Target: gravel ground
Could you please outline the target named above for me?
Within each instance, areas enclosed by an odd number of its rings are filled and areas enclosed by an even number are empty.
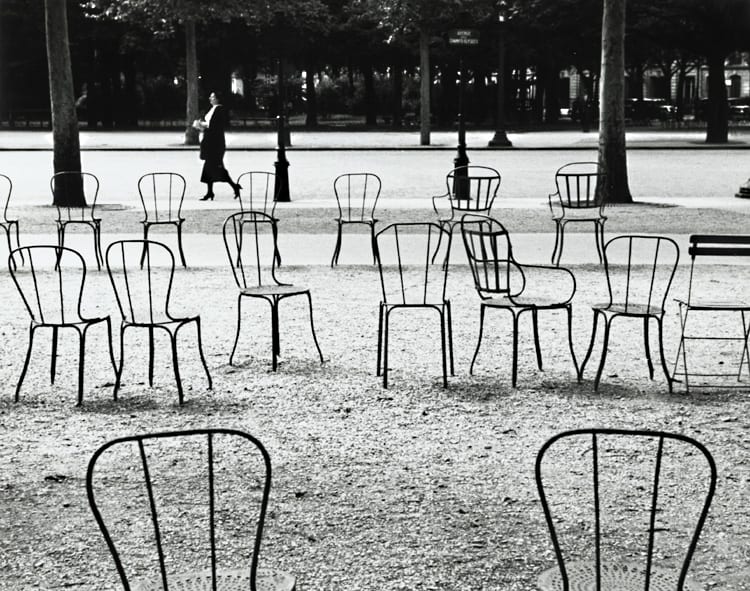
[[[537,451],[548,437],[563,429],[593,426],[661,429],[687,434],[703,442],[714,456],[720,473],[716,495],[690,573],[712,589],[744,590],[750,577],[750,514],[746,501],[750,475],[750,425],[745,406],[747,391],[668,392],[663,374],[648,380],[640,322],[615,323],[601,388],[594,393],[592,380],[600,352],[594,353],[582,384],[577,384],[566,341],[562,314],[540,315],[544,372],[536,370],[529,319],[522,320],[518,388],[510,387],[510,317],[490,312],[474,377],[467,374],[478,331],[478,305],[467,268],[457,263],[450,268],[448,292],[453,303],[456,373],[442,389],[435,314],[395,317],[388,391],[374,374],[379,283],[375,266],[282,266],[280,279],[311,287],[318,335],[326,360],[322,366],[316,358],[303,301],[286,301],[281,308],[282,363],[277,373],[270,372],[270,323],[266,306],[248,306],[236,367],[227,365],[235,327],[236,293],[228,268],[178,269],[174,288],[175,312],[201,313],[205,353],[215,384],[208,392],[190,328],[181,336],[180,363],[187,404],[178,406],[167,340],[157,340],[155,386],[148,388],[143,335],[131,336],[119,402],[112,402],[113,373],[107,359],[103,328],[93,328],[89,337],[84,406],[75,408],[77,344],[73,335],[62,333],[56,383],[49,385],[49,336],[38,337],[19,405],[11,401],[26,349],[28,325],[22,305],[8,276],[0,282],[2,348],[0,414],[0,500],[0,589],[77,589],[85,591],[119,589],[118,575],[86,502],[84,480],[87,462],[98,445],[119,435],[204,426],[240,428],[258,436],[268,448],[275,470],[261,564],[285,569],[297,576],[299,590],[441,589],[532,590],[538,573],[555,562],[532,471]],[[743,215],[667,208],[646,208],[624,222],[639,206],[629,206],[611,226],[644,231],[684,223],[685,231],[747,228]],[[572,266],[579,288],[574,304],[575,353],[582,359],[591,336],[590,304],[607,298],[602,269],[593,265]],[[84,311],[117,315],[106,273],[91,272],[84,293]],[[676,306],[670,300],[664,328],[668,361],[674,361],[680,329]],[[567,505],[566,532],[579,536],[585,529],[575,495]],[[718,265],[706,270],[713,282],[731,278],[741,291],[750,279]],[[631,535],[637,528],[627,507],[615,507],[616,525]],[[659,560],[670,565],[680,558],[675,539],[659,547]],[[307,215],[282,216],[282,223],[315,230]],[[688,268],[680,267],[672,293],[685,294]],[[641,553],[632,535],[615,548],[636,557]],[[211,228],[224,215],[218,211],[194,220]],[[519,209],[509,227],[530,232]],[[728,364],[738,355],[724,352],[704,357]],[[133,538],[125,548],[137,556],[143,543]],[[329,211],[316,209],[314,216],[330,220]],[[691,468],[685,468],[685,481],[696,481]],[[682,520],[695,507],[684,502]]]

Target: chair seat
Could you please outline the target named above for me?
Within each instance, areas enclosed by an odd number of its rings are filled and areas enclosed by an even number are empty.
[[[568,305],[554,298],[536,297],[526,299],[523,297],[514,297],[512,301],[506,296],[498,296],[482,300],[482,305],[486,306],[504,308],[512,308],[516,307],[541,309],[563,307]]]
[[[676,302],[687,307],[692,310],[745,311],[750,311],[750,303],[741,300],[731,301],[694,301],[689,303],[685,301],[677,299]]]
[[[259,286],[251,287],[240,290],[241,295],[254,296],[281,295],[280,296],[302,294],[307,292],[310,290],[305,287],[294,285],[261,285]]]
[[[601,565],[601,591],[643,591],[645,579],[645,565],[640,563],[624,563],[620,565]],[[569,591],[596,591],[596,574],[594,562],[573,562],[566,564],[569,586]],[[652,567],[649,590],[654,591],[677,591],[678,571],[661,569]],[[544,591],[562,591],[563,587],[561,574],[557,566],[542,572],[537,581],[538,587]],[[688,578],[685,582],[683,591],[703,591],[704,587]]]
[[[574,221],[589,222],[606,221],[608,217],[598,214],[597,212],[589,210],[569,210],[559,213],[554,213],[551,218],[556,221]]]
[[[258,569],[256,577],[256,591],[294,591],[296,583],[295,578],[291,575],[282,571]],[[212,591],[212,581],[211,572],[207,570],[182,575],[170,576],[168,580],[169,589],[175,591]],[[217,572],[217,591],[248,591],[250,587],[250,570],[230,570]],[[153,581],[141,582],[132,587],[134,591],[163,591],[164,588],[161,579]]]
[[[664,309],[658,306],[636,303],[621,304],[617,303],[611,304],[596,304],[592,305],[592,309],[606,314],[634,316],[660,316],[664,314]]]

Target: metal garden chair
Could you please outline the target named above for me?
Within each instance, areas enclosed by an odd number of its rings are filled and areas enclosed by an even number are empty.
[[[542,370],[542,359],[539,341],[538,312],[544,310],[564,310],[567,316],[568,341],[575,370],[578,376],[578,368],[572,340],[572,302],[576,289],[575,277],[569,270],[562,268],[520,264],[514,258],[509,234],[500,222],[488,216],[466,214],[461,219],[461,232],[476,289],[481,299],[480,310],[480,327],[477,345],[470,367],[471,375],[482,341],[485,313],[488,308],[510,311],[513,319],[513,341],[512,386],[517,386],[518,322],[524,312],[531,312],[535,348],[538,367]],[[552,291],[554,296],[544,295]]]
[[[235,281],[239,289],[237,313],[237,331],[229,362],[233,363],[241,331],[242,305],[243,298],[252,298],[264,300],[270,304],[271,313],[272,368],[275,372],[277,368],[277,359],[280,353],[279,305],[282,300],[295,296],[303,296],[307,299],[310,315],[310,325],[313,339],[322,364],[324,360],[315,332],[311,294],[309,288],[280,282],[275,273],[277,251],[275,225],[271,216],[256,212],[239,212],[228,217],[223,224],[223,234],[225,246]]]
[[[165,331],[170,337],[173,368],[178,392],[179,404],[183,403],[184,397],[178,362],[177,337],[183,327],[194,323],[196,327],[198,351],[208,382],[208,390],[212,389],[212,381],[202,349],[200,316],[177,317],[170,314],[170,301],[175,265],[174,255],[166,245],[155,241],[133,240],[111,242],[106,251],[106,266],[122,318],[120,326],[120,362],[116,372],[115,397],[120,389],[125,356],[124,342],[126,329],[135,328],[148,329],[149,365],[148,370],[149,386],[153,388],[154,360],[154,334],[156,329]]]
[[[152,226],[165,225],[174,225],[177,232],[177,245],[182,266],[187,267],[182,242],[182,226],[185,220],[181,215],[181,210],[186,188],[186,181],[182,175],[172,172],[152,172],[142,175],[138,182],[138,189],[144,213],[144,218],[141,222],[143,226],[143,241],[149,240],[149,231]],[[141,265],[145,259],[145,250],[141,258]]]
[[[15,401],[19,400],[20,391],[27,372],[37,329],[52,328],[52,346],[50,372],[51,384],[55,382],[58,347],[58,334],[61,329],[74,329],[79,338],[78,397],[77,405],[81,405],[83,400],[86,334],[89,328],[98,323],[106,323],[108,337],[107,344],[113,371],[116,367],[112,350],[110,317],[86,317],[81,312],[81,303],[86,275],[86,266],[83,257],[73,249],[51,245],[20,247],[12,251],[9,257],[9,271],[30,316],[29,342],[23,368],[15,391]]]
[[[446,229],[452,235],[455,226],[459,224],[463,215],[470,214],[490,215],[501,181],[501,174],[492,167],[470,165],[453,169],[446,177],[447,194],[432,197],[433,208],[438,217],[437,222],[441,228]]]
[[[686,576],[715,491],[717,474],[713,457],[702,444],[688,436],[655,431],[608,429],[582,429],[559,433],[548,440],[538,452],[535,470],[538,491],[558,565],[545,571],[538,577],[538,587],[544,591],[590,590],[595,591],[697,591],[705,588]]]
[[[375,210],[381,189],[381,179],[376,174],[365,172],[359,173],[348,173],[340,175],[334,180],[334,192],[336,197],[339,214],[335,220],[337,224],[337,239],[331,262],[332,267],[338,263],[342,239],[342,229],[345,224],[363,224],[369,227],[373,261],[373,265],[377,259],[377,246],[375,242],[375,225],[378,221],[375,217]]]
[[[698,378],[736,378],[736,383],[728,384],[714,380],[712,384],[700,384],[706,386],[737,388],[748,388],[748,382],[742,382],[742,367],[746,362],[750,376],[750,352],[748,346],[750,327],[747,316],[750,312],[750,300],[747,296],[747,272],[743,281],[740,274],[743,267],[736,267],[726,281],[716,281],[715,277],[708,278],[703,270],[707,267],[700,262],[714,261],[728,264],[750,262],[750,235],[691,235],[689,251],[691,262],[687,299],[677,299],[680,311],[681,333],[672,381],[678,381],[677,376],[683,377],[688,393],[690,386],[690,376]],[[739,341],[742,345],[738,364],[733,372],[705,372],[688,370],[687,342],[700,340],[719,341],[729,344],[733,341]],[[730,336],[718,321],[719,315],[739,314],[742,323],[740,335]],[[705,314],[710,324],[704,327],[691,321],[692,328],[688,330],[688,319],[694,319],[699,312]],[[698,332],[702,327],[707,332]],[[682,360],[682,371],[678,370]]]
[[[97,217],[95,211],[99,189],[99,180],[94,174],[76,171],[63,171],[52,175],[50,182],[50,186],[56,205],[59,201],[72,202],[88,199],[85,206],[63,206],[57,205],[57,221],[56,219],[58,246],[64,246],[66,229],[70,225],[85,225],[92,229],[94,241],[94,253],[99,271],[103,262],[101,243],[101,218]]]
[[[559,265],[563,249],[565,225],[572,222],[585,222],[594,223],[595,241],[600,264],[603,259],[604,231],[604,224],[607,219],[603,214],[603,208],[604,204],[596,193],[597,184],[603,182],[605,176],[596,162],[576,162],[567,164],[558,169],[555,175],[556,192],[548,196],[550,210],[556,226],[556,233],[555,244],[551,259],[552,264]]]
[[[658,236],[625,235],[616,237],[606,243],[604,253],[604,262],[609,294],[609,302],[592,305],[594,321],[589,348],[579,370],[579,382],[595,343],[599,317],[604,321],[604,341],[599,365],[595,380],[595,390],[598,388],[606,358],[611,324],[615,318],[622,317],[643,319],[644,343],[650,379],[653,379],[654,372],[649,343],[649,323],[652,318],[657,322],[660,359],[671,393],[672,387],[671,379],[665,360],[663,346],[663,319],[665,311],[665,302],[679,259],[679,247],[672,239]]]
[[[258,567],[271,486],[271,461],[268,453],[259,440],[249,434],[229,429],[198,429],[187,431],[163,432],[117,438],[105,443],[90,458],[86,478],[86,488],[89,505],[112,556],[123,588],[144,591],[218,591],[236,589],[255,591],[294,591],[295,577],[282,571]],[[136,554],[127,552],[128,547],[137,549]]]
[[[248,212],[259,212],[269,217],[273,223],[273,228],[278,240],[278,219],[275,214],[276,202],[276,177],[275,173],[263,171],[249,171],[240,175],[237,180],[237,184],[241,186],[239,193],[240,209],[243,213]],[[281,259],[277,243],[277,249],[275,254],[277,266],[281,266]]]
[[[3,204],[2,209],[2,217],[0,217],[0,227],[5,231],[9,253],[16,248],[20,248],[19,233],[19,227],[18,220],[8,218],[7,211],[13,187],[10,177],[0,173],[0,199]],[[15,238],[15,246],[13,245],[12,234]]]
[[[434,309],[439,314],[443,384],[447,388],[447,366],[450,359],[450,373],[454,376],[454,367],[451,310],[450,302],[446,297],[447,267],[446,261],[450,250],[451,237],[449,231],[434,223],[391,223],[376,234],[377,256],[382,288],[382,299],[379,305],[377,364],[377,375],[383,375],[383,388],[388,386],[388,362],[390,315],[397,310]],[[437,256],[442,264],[437,268],[430,263]],[[445,248],[439,250],[445,237]],[[448,343],[446,349],[446,331]]]

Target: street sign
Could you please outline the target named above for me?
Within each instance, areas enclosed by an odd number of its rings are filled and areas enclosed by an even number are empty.
[[[449,45],[466,46],[475,46],[479,44],[479,31],[476,29],[453,29],[449,31]]]

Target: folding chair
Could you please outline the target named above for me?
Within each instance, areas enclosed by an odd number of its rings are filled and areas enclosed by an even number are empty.
[[[9,253],[16,248],[20,248],[19,233],[19,227],[18,220],[8,218],[7,212],[13,186],[10,177],[0,173],[0,203],[3,203],[2,210],[2,215],[0,218],[0,227],[5,231]],[[15,240],[15,246],[12,240],[12,233],[14,234]]]
[[[549,206],[556,228],[555,244],[551,259],[552,264],[559,265],[563,249],[565,225],[572,222],[586,222],[594,224],[594,232],[595,242],[600,264],[603,259],[604,231],[604,224],[607,219],[603,214],[603,208],[604,204],[597,194],[596,190],[598,184],[603,182],[605,175],[600,170],[596,162],[577,162],[567,164],[558,169],[555,175],[556,192],[548,196]]]
[[[644,343],[650,379],[653,379],[654,372],[649,343],[649,323],[652,318],[657,323],[660,360],[671,393],[672,387],[671,377],[667,367],[663,347],[663,319],[665,312],[665,302],[679,259],[679,247],[671,238],[656,236],[623,235],[609,240],[605,246],[604,262],[609,294],[609,302],[592,305],[594,320],[590,344],[579,371],[578,381],[581,382],[585,366],[589,359],[595,343],[599,317],[604,321],[604,337],[601,357],[595,380],[595,391],[598,387],[606,359],[611,325],[616,317],[643,319]]]
[[[107,328],[107,345],[112,366],[116,373],[116,367],[112,347],[111,321],[109,316],[99,317],[84,317],[81,312],[81,303],[86,275],[86,266],[83,257],[73,249],[49,245],[40,245],[19,248],[10,253],[9,260],[10,273],[30,316],[29,342],[24,364],[15,392],[15,402],[19,400],[20,391],[28,369],[36,329],[43,328],[52,328],[52,346],[50,372],[51,383],[55,384],[58,343],[58,334],[61,329],[71,328],[77,332],[79,339],[78,393],[77,406],[83,403],[86,332],[93,325],[104,322]]]
[[[238,176],[237,183],[240,187],[239,195],[240,209],[242,213],[253,212],[259,212],[269,217],[273,223],[273,227],[278,239],[278,224],[279,220],[275,215],[277,196],[276,177],[275,173],[263,171],[249,171]],[[277,267],[282,265],[277,243],[277,249],[275,253]]]
[[[340,175],[334,180],[334,191],[340,215],[335,220],[337,224],[337,238],[331,262],[332,267],[338,263],[342,239],[342,229],[345,224],[362,224],[368,226],[370,231],[370,239],[374,264],[377,259],[377,246],[375,240],[375,226],[378,221],[375,217],[375,210],[381,189],[381,180],[376,174],[365,172],[359,173],[348,173]]]
[[[229,362],[232,366],[240,335],[243,298],[262,299],[269,303],[271,310],[272,370],[277,370],[277,359],[280,353],[279,305],[282,300],[295,296],[304,296],[308,302],[312,336],[322,364],[324,360],[315,332],[311,294],[309,288],[280,282],[275,275],[276,256],[277,250],[275,224],[271,216],[256,212],[239,212],[228,217],[223,224],[223,236],[226,250],[236,284],[239,289],[238,299],[236,335]]]
[[[512,314],[513,322],[512,386],[517,386],[518,324],[521,314],[531,312],[535,348],[538,367],[542,370],[542,359],[539,341],[538,312],[544,310],[564,310],[567,316],[568,342],[577,377],[578,369],[572,339],[572,302],[576,289],[575,277],[569,270],[562,268],[520,264],[514,258],[509,234],[500,222],[490,217],[466,213],[461,220],[461,231],[476,290],[481,299],[480,310],[480,327],[477,345],[470,367],[471,375],[482,341],[485,313],[488,308],[506,310]],[[537,285],[548,289],[535,290]],[[554,296],[544,295],[551,290]]]
[[[454,375],[453,343],[450,300],[446,299],[447,259],[450,250],[451,234],[436,223],[391,223],[376,234],[377,256],[383,296],[379,306],[377,361],[377,375],[383,375],[383,388],[388,387],[390,315],[397,310],[414,310],[423,309],[434,310],[438,313],[440,321],[441,355],[443,379],[443,386],[447,387],[447,363],[450,358],[450,373]],[[430,261],[437,257],[442,265],[437,270]],[[444,238],[445,248],[439,250]],[[448,342],[446,349],[446,331]]]
[[[748,388],[748,382],[742,383],[743,364],[747,363],[748,376],[750,373],[750,352],[747,345],[750,335],[750,324],[746,315],[750,313],[750,299],[746,298],[748,273],[746,267],[736,266],[724,282],[718,282],[714,279],[706,277],[706,266],[699,263],[712,259],[723,264],[740,263],[750,264],[750,235],[691,235],[689,251],[691,263],[687,300],[677,299],[680,311],[681,333],[673,375],[673,381],[678,381],[677,376],[684,378],[686,392],[690,387],[690,377],[703,378],[736,378],[737,384],[717,383],[705,383],[701,385],[730,388]],[[688,367],[687,342],[699,340],[729,342],[738,341],[742,344],[735,372],[689,372]],[[723,330],[718,320],[720,315],[739,314],[742,323],[741,334],[731,336]],[[699,333],[700,322],[695,326],[697,313],[706,313],[708,325],[702,327],[705,332]],[[714,358],[715,351],[704,352]],[[691,322],[692,330],[688,331],[688,318]],[[745,280],[740,279],[743,270]],[[682,361],[682,371],[678,370]],[[734,365],[729,363],[726,367]]]
[[[156,329],[165,331],[170,337],[173,369],[177,386],[179,403],[185,402],[178,362],[177,337],[182,327],[194,323],[196,327],[198,351],[208,383],[208,389],[212,390],[212,381],[205,359],[202,346],[200,316],[174,317],[169,310],[175,265],[174,256],[167,246],[159,242],[139,240],[124,240],[111,243],[106,250],[106,266],[122,318],[120,328],[120,362],[116,372],[115,398],[120,388],[125,356],[124,342],[126,329],[135,328],[144,328],[148,330],[148,340],[149,363],[148,372],[149,386],[153,388],[154,362],[154,334]]]
[[[96,216],[95,211],[99,189],[99,180],[94,174],[77,171],[63,171],[55,174],[51,177],[50,186],[57,209],[57,217],[56,222],[58,243],[59,247],[64,247],[65,235],[68,225],[84,225],[92,229],[94,242],[94,252],[98,270],[100,270],[103,263],[101,243],[101,218]],[[72,203],[77,202],[83,204],[77,206],[59,205],[62,203]],[[86,197],[90,198],[90,204],[86,203]]]
[[[112,557],[123,588],[144,591],[218,591],[234,589],[257,591],[294,591],[296,578],[285,572],[258,566],[271,485],[271,462],[268,452],[256,437],[231,429],[197,429],[186,431],[163,432],[123,437],[106,442],[91,456],[86,476],[86,489],[89,505]]]
[[[138,189],[144,213],[144,218],[141,222],[143,226],[143,241],[149,241],[149,231],[152,226],[165,225],[174,225],[177,232],[177,245],[182,266],[187,267],[182,242],[182,226],[185,220],[181,215],[181,208],[183,203],[186,187],[186,181],[182,175],[172,172],[152,172],[142,175],[138,182]],[[144,250],[141,257],[141,266],[143,264],[146,254]]]
[[[544,591],[590,590],[595,591],[701,591],[705,587],[688,578],[687,574],[715,492],[717,475],[715,462],[705,446],[688,436],[656,431],[593,428],[568,431],[554,435],[541,448],[536,458],[535,471],[537,487],[558,565],[544,571],[538,578],[538,587]]]

